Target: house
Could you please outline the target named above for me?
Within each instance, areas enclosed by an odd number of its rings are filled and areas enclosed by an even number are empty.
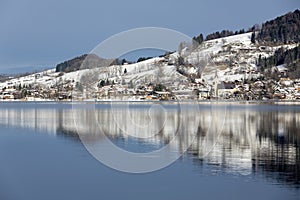
[[[3,99],[10,100],[14,99],[14,95],[12,93],[8,92],[3,92],[2,97]]]
[[[293,81],[288,78],[281,78],[280,80],[280,84],[284,86],[289,87],[293,85]]]
[[[198,99],[208,99],[209,97],[209,89],[207,88],[199,88],[198,91]]]
[[[169,100],[171,97],[171,93],[166,91],[154,91],[154,94],[161,100]]]
[[[184,90],[173,90],[172,93],[175,97],[177,99],[192,99],[196,96],[195,95],[194,91],[185,89],[186,90],[182,89]]]

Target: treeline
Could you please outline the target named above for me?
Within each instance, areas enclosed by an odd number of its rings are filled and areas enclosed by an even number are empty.
[[[154,58],[152,57],[139,57],[137,61],[137,63],[140,62]]]
[[[10,79],[11,78],[7,75],[0,75],[0,82],[4,82]]]
[[[246,33],[247,32],[243,29],[241,29],[241,30],[233,32],[233,31],[228,30],[224,30],[220,32],[218,31],[211,34],[207,35],[205,40],[207,41],[208,40],[218,39],[219,38],[226,37],[230,36],[235,35]]]
[[[115,65],[117,65],[119,61],[116,59],[105,59],[101,58],[95,54],[84,54],[84,55],[76,57],[67,61],[61,63],[56,66],[56,72],[70,72],[79,70],[84,69],[90,69],[100,67]]]
[[[300,42],[300,10],[297,9],[293,12],[288,13],[273,20],[268,21],[264,23],[260,26],[259,25],[255,25],[246,31],[243,29],[234,32],[229,30],[224,30],[220,32],[218,31],[210,34],[205,37],[201,34],[197,36],[193,37],[193,39],[196,43],[200,44],[204,41],[211,40],[234,35],[241,34],[248,32],[252,32],[256,31],[256,35],[254,32],[252,35],[251,40],[254,44],[256,42],[262,44],[266,43],[267,44],[279,44],[296,43]]]
[[[300,12],[298,9],[293,12],[288,13],[273,20],[268,21],[262,24],[262,26],[260,30],[256,36],[256,41],[259,43],[285,44],[290,43],[295,43],[300,42]]]
[[[219,31],[212,33],[208,35],[204,38],[203,34],[201,33],[200,35],[193,37],[193,39],[196,43],[200,44],[205,41],[216,39],[217,39],[230,36],[235,35],[241,34],[252,31],[252,28],[247,31],[246,31],[243,29],[234,32],[229,30],[222,30],[220,33]]]
[[[87,54],[85,54],[80,56],[79,56],[69,60],[61,63],[56,66],[56,72],[63,72],[76,71],[74,70],[79,69],[84,60],[87,56]]]
[[[283,64],[287,67],[288,71],[288,77],[293,78],[300,78],[300,46],[297,46],[297,47],[287,50],[281,47],[280,49],[276,50],[273,56],[267,57],[269,58],[259,56],[257,64],[260,68],[262,72],[266,69],[269,69],[274,66],[283,65]]]

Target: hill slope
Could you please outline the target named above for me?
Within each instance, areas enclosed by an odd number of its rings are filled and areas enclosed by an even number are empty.
[[[296,10],[293,12],[291,12],[284,15],[276,18],[276,19],[268,21],[262,24],[262,28],[259,31],[256,37],[257,37],[257,42],[266,44],[267,43],[271,44],[274,43],[276,44],[281,43],[285,44],[290,43],[299,43],[300,41],[300,10]]]
[[[77,57],[74,58],[59,64],[56,67],[56,72],[70,72],[79,70],[84,69],[90,69],[100,67],[108,66],[114,64],[116,64],[114,59],[105,59],[101,58],[95,54],[84,54],[84,55]]]
[[[205,93],[204,98],[226,98],[250,99],[275,98],[288,98],[293,99],[300,98],[300,81],[296,80],[299,69],[299,33],[273,36],[289,41],[285,44],[280,40],[274,40],[270,36],[281,21],[287,22],[279,30],[299,30],[298,22],[299,10],[266,23],[261,30],[245,33],[204,41],[198,46],[191,44],[180,45],[180,51],[136,63],[126,64],[118,64],[117,60],[103,59],[94,54],[83,55],[57,65],[55,69],[13,79],[0,83],[0,89],[2,89],[2,98],[11,98],[11,94],[18,95],[22,98],[28,94],[45,99],[63,99],[67,98],[80,99],[99,99],[124,98],[145,98],[145,95],[152,95],[156,92],[159,97],[169,94],[175,95],[177,99],[182,98],[203,98],[201,93]],[[257,42],[253,43],[253,36],[257,32]]]

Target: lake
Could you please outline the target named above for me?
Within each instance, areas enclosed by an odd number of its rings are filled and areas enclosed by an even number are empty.
[[[144,103],[104,103],[78,103],[63,103],[47,102],[43,103],[1,102],[0,107],[0,199],[6,200],[89,199],[217,199],[300,199],[300,105],[284,105],[261,103],[211,103],[207,102],[195,103],[162,102]]]

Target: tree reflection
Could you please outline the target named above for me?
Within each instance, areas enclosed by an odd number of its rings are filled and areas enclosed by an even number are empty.
[[[215,166],[219,166],[221,170],[230,173],[264,175],[285,184],[291,184],[295,186],[300,186],[300,109],[288,109],[284,108],[278,109],[273,105],[260,105],[253,107],[246,105],[238,107],[229,106],[224,113],[224,106],[214,107],[200,103],[198,111],[193,106],[183,109],[177,105],[164,104],[151,110],[151,105],[133,105],[126,107],[99,106],[94,109],[72,109],[63,107],[46,109],[37,107],[29,108],[0,108],[0,125],[5,126],[20,126],[24,128],[29,128],[77,141],[83,138],[90,143],[95,143],[107,137],[122,149],[137,144],[137,148],[149,151],[157,150],[174,140],[175,149],[182,154],[189,144],[193,141],[186,155],[192,157],[197,165],[201,167],[204,163]],[[193,137],[196,130],[196,138]]]

